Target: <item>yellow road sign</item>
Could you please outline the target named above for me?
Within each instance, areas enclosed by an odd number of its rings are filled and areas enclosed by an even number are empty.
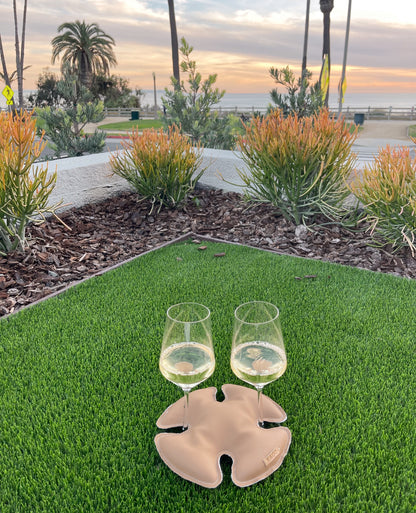
[[[13,103],[13,100],[7,100],[6,104],[9,105],[13,105],[14,101]]]
[[[3,89],[2,93],[4,97],[5,96],[8,101],[9,101],[13,98],[14,94],[13,90],[8,86],[7,86]]]

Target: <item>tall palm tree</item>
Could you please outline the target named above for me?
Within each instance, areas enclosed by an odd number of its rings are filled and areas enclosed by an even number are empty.
[[[179,87],[180,83],[179,58],[178,39],[175,14],[174,5],[174,0],[168,0],[169,13],[171,36],[172,57],[173,69],[173,75],[176,81],[177,86]]]
[[[323,15],[323,45],[322,58],[326,55],[328,56],[328,74],[330,74],[330,13],[334,6],[334,0],[320,0],[320,8]],[[327,93],[324,102],[325,106],[328,106],[328,98],[329,94]]]
[[[91,86],[93,74],[102,73],[107,74],[111,65],[115,65],[117,63],[113,49],[115,42],[113,38],[101,30],[96,23],[89,24],[77,20],[73,23],[63,23],[58,28],[58,32],[63,32],[52,40],[52,64],[61,57],[62,67],[69,65],[72,71],[76,72],[79,78],[81,84],[87,87]]]

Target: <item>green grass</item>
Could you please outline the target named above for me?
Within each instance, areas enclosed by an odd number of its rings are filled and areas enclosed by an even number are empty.
[[[408,127],[408,136],[411,137],[416,137],[416,125],[412,125]]]
[[[413,512],[416,504],[416,349],[416,282],[352,268],[282,256],[243,247],[209,243],[203,252],[193,243],[180,243],[151,253],[0,322],[0,509],[1,513],[51,512],[164,512],[268,513],[341,512]],[[283,465],[269,478],[244,490],[235,486],[230,479],[230,462],[223,463],[224,480],[216,490],[207,490],[177,477],[161,460],[155,448],[156,421],[167,406],[181,397],[181,391],[162,377],[157,366],[167,307],[179,301],[198,301],[211,308],[217,366],[214,375],[201,386],[220,386],[224,383],[243,384],[230,371],[229,360],[234,307],[250,299],[268,300],[280,307],[289,368],[280,379],[266,387],[265,393],[282,405],[289,417],[284,424],[292,430],[292,444]],[[227,253],[222,259],[213,257],[218,251]],[[295,279],[314,274],[316,278]]]
[[[143,119],[141,120],[126,121],[120,122],[112,123],[101,125],[100,124],[98,128],[103,130],[130,131],[134,128],[138,128],[140,130],[144,129],[153,128],[158,129],[162,127],[163,125],[162,121],[158,120],[150,119]]]

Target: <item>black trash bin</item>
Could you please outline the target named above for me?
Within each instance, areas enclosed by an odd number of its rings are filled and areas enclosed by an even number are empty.
[[[132,122],[134,120],[139,120],[139,111],[135,110],[137,111],[131,111],[131,118]]]
[[[355,113],[354,116],[354,123],[357,125],[362,125],[364,122],[364,113]]]

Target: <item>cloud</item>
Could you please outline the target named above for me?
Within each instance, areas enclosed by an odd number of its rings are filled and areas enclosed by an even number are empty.
[[[260,0],[256,3],[246,0],[224,2],[217,0],[175,0],[175,5],[179,37],[185,36],[188,42],[194,46],[194,56],[202,73],[217,72],[221,84],[228,90],[240,90],[269,87],[268,67],[290,65],[297,72],[300,68],[303,47],[305,2],[298,0],[280,0],[277,6],[275,0]],[[168,86],[172,67],[171,61],[169,15],[166,0],[147,1],[143,0],[74,0],[58,3],[53,0],[39,0],[28,6],[25,64],[32,66],[26,74],[27,83],[31,88],[42,69],[48,66],[54,71],[60,68],[50,66],[51,48],[50,43],[61,23],[78,19],[96,23],[116,40],[116,53],[118,65],[114,72],[131,79],[131,84],[147,88],[152,86],[152,71],[156,73],[160,87]],[[395,84],[414,83],[414,49],[416,45],[416,29],[414,25],[383,23],[370,19],[359,19],[353,7],[348,59],[350,86],[362,87],[364,75],[390,88]],[[342,64],[345,33],[346,0],[339,0],[334,7],[331,25],[331,58],[335,75]],[[317,1],[311,7],[308,52],[308,65],[317,76],[321,63],[322,41],[322,15]],[[10,69],[14,70],[14,34],[12,6],[10,0],[0,0],[0,18],[3,24],[1,33]],[[404,2],[396,0],[399,8]]]

